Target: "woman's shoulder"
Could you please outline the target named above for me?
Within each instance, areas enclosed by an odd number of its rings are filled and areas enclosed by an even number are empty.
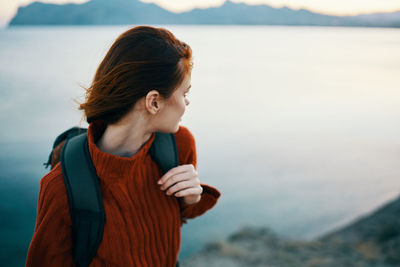
[[[177,142],[178,149],[181,148],[184,150],[190,150],[195,148],[195,139],[191,131],[185,126],[180,125],[178,130],[175,134],[176,144]]]
[[[176,140],[178,142],[185,142],[190,143],[195,141],[192,133],[186,126],[180,125],[178,130],[175,134]]]
[[[196,150],[195,139],[191,131],[185,126],[180,125],[178,130],[175,134],[175,136],[178,152],[180,163],[181,164],[191,164],[196,165]]]
[[[40,195],[41,195],[47,199],[50,199],[54,197],[58,200],[56,202],[60,204],[63,203],[67,204],[67,194],[64,182],[61,165],[60,162],[55,165],[53,169],[45,175],[44,175],[40,181]]]
[[[42,177],[41,181],[41,185],[47,187],[48,185],[52,186],[59,185],[63,180],[62,171],[60,162],[58,162],[54,167],[53,169],[52,169],[46,174]]]
[[[42,177],[40,181],[40,189],[38,203],[37,219],[37,223],[49,219],[53,221],[52,225],[56,225],[53,227],[57,227],[62,224],[65,225],[71,225],[71,221],[69,213],[69,205],[66,187],[65,186],[63,177],[62,170],[60,163],[57,163],[52,170]]]

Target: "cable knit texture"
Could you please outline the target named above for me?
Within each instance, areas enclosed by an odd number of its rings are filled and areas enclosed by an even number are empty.
[[[155,134],[146,142],[136,154],[130,157],[121,157],[101,151],[95,144],[104,132],[106,125],[102,120],[90,123],[88,131],[89,150],[100,181],[100,185],[106,216],[103,238],[96,255],[90,265],[92,267],[108,266],[163,267],[173,267],[177,262],[181,239],[181,230],[182,222],[203,214],[217,203],[220,193],[216,188],[205,184],[200,184],[204,187],[200,202],[188,206],[181,197],[167,196],[157,183],[162,174],[161,170],[151,158],[149,150],[154,139]],[[72,250],[72,226],[67,194],[62,175],[61,166],[59,162],[52,170],[41,179],[36,223],[33,238],[30,245],[26,262],[26,266],[56,267],[69,266],[74,266]],[[196,154],[195,141],[190,131],[182,125],[175,134],[180,164],[193,164],[196,168]]]

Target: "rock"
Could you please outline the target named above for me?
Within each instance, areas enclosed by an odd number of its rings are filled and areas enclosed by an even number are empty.
[[[253,227],[247,226],[232,234],[226,240],[209,243],[197,254],[182,262],[182,267],[208,266],[206,267],[227,266],[232,267],[241,266],[302,267],[335,267],[339,266],[354,267],[383,267],[400,266],[400,197],[368,215],[360,218],[349,225],[311,241],[296,241],[283,239],[266,227]]]

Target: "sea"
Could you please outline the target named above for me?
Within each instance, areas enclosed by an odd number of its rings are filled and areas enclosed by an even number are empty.
[[[190,129],[196,140],[199,177],[202,183],[219,188],[221,196],[215,207],[203,215],[188,221],[182,228],[182,241],[179,259],[184,260],[203,248],[206,243],[222,240],[244,227],[267,227],[287,239],[308,240],[317,238],[368,214],[398,196],[400,192],[400,29],[376,28],[277,26],[153,25],[168,29],[178,38],[191,46],[193,53],[192,87],[189,96],[190,103],[181,123]],[[55,137],[64,130],[76,125],[87,126],[76,106],[84,100],[85,88],[90,85],[97,67],[115,39],[123,32],[136,25],[123,26],[13,27],[0,29],[0,260],[6,266],[23,266],[34,228],[40,179],[50,170],[44,168]]]

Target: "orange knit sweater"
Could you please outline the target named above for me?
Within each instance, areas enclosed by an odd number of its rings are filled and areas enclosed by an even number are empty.
[[[188,206],[182,198],[166,195],[157,184],[158,179],[162,177],[162,172],[150,156],[149,149],[154,139],[155,133],[133,157],[121,157],[101,151],[95,144],[105,130],[105,123],[101,121],[96,121],[89,124],[88,135],[89,150],[100,181],[100,185],[106,216],[103,237],[97,252],[90,265],[92,267],[108,266],[163,267],[172,267],[176,265],[181,239],[181,231],[182,220],[192,218],[201,215],[214,206],[220,196],[220,192],[215,188],[202,183],[203,190],[200,202]],[[60,162],[52,170],[41,179],[37,216],[34,234],[28,252],[26,266],[33,266],[50,267],[74,266],[72,248],[71,221],[66,189],[64,184]],[[196,168],[196,151],[194,138],[189,130],[182,125],[175,134],[180,164],[193,164]]]

